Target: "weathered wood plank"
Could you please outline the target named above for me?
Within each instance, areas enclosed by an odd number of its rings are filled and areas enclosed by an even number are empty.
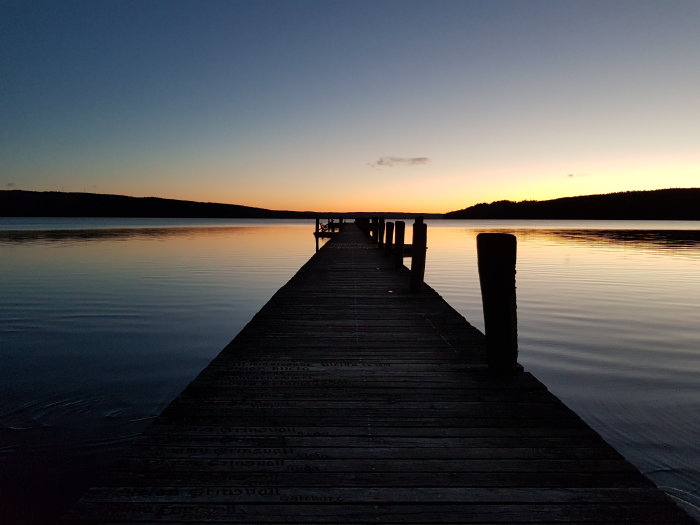
[[[332,447],[327,442],[326,446],[320,445],[310,447],[276,446],[265,445],[251,446],[210,445],[194,444],[165,446],[161,444],[133,447],[126,453],[126,457],[168,459],[215,459],[219,458],[270,459],[340,459],[402,459],[415,460],[428,459],[451,460],[474,459],[619,459],[618,455],[607,447],[574,447],[570,448],[552,447],[452,447],[448,446],[436,447],[399,448],[378,446],[366,447]]]
[[[254,438],[271,436],[277,438],[281,435],[285,438],[304,437],[345,437],[374,439],[387,438],[416,438],[427,437],[435,439],[442,438],[498,439],[502,438],[527,439],[531,438],[536,439],[559,438],[570,440],[577,438],[591,439],[600,444],[600,437],[588,427],[567,428],[546,426],[529,428],[525,427],[421,427],[399,426],[390,427],[374,426],[305,426],[233,426],[229,425],[213,426],[203,426],[180,424],[173,425],[158,419],[141,439],[147,439],[165,434],[169,436],[189,436],[193,438],[197,436],[216,437],[226,440],[241,437]]]
[[[193,435],[189,433],[179,433],[175,436],[168,433],[155,434],[151,433],[137,441],[134,445],[208,446],[247,447],[306,447],[315,449],[321,447],[348,448],[357,449],[383,447],[415,449],[420,448],[436,449],[465,447],[478,449],[525,448],[547,447],[546,450],[593,447],[601,444],[596,436],[583,437],[578,435],[571,437],[526,437],[518,436],[496,437],[455,437],[425,436],[421,437],[409,436],[340,436],[336,435],[316,436],[297,435],[285,433],[284,437],[267,436],[263,437],[253,436],[223,437],[219,435]],[[610,447],[599,447],[608,454],[615,453]]]
[[[231,471],[246,472],[329,473],[364,472],[382,473],[403,472],[407,471],[441,473],[448,472],[488,472],[492,473],[529,472],[542,474],[568,472],[574,468],[580,473],[590,473],[637,472],[630,464],[618,459],[511,459],[507,458],[487,459],[371,459],[281,459],[273,457],[258,459],[224,458],[212,458],[124,457],[117,464],[115,469],[125,471],[135,470],[144,471],[206,473]]]
[[[465,504],[441,503],[437,506],[433,504],[347,504],[307,503],[285,504],[233,504],[227,503],[204,505],[199,504],[114,502],[106,504],[93,503],[85,505],[83,511],[86,520],[104,519],[119,520],[151,521],[171,523],[175,520],[186,522],[229,523],[456,523],[539,523],[543,521],[568,522],[573,520],[588,523],[610,522],[651,523],[670,523],[666,505],[654,503],[644,504],[637,503],[545,504]]]
[[[422,418],[395,417],[373,418],[369,416],[361,417],[344,417],[340,414],[336,416],[324,418],[326,424],[333,426],[377,426],[392,427],[419,426],[443,428],[448,427],[485,427],[531,428],[548,426],[552,428],[574,428],[581,429],[585,428],[585,424],[579,420],[567,419],[550,419],[544,416],[535,419],[507,420],[503,418],[498,419],[488,418]],[[221,425],[233,423],[244,424],[245,420],[222,416],[202,416],[192,413],[167,418],[163,415],[165,422],[185,424],[214,425]],[[279,417],[258,417],[246,422],[255,426],[312,426],[318,423],[319,417]]]
[[[281,487],[357,487],[361,488],[384,487],[448,487],[467,488],[490,487],[524,487],[554,489],[567,488],[608,488],[653,487],[652,483],[637,472],[598,472],[594,474],[587,472],[549,472],[544,475],[538,472],[457,472],[447,471],[438,476],[433,472],[346,472],[340,473],[318,472],[307,473],[267,472],[246,472],[235,470],[224,472],[208,472],[197,474],[189,472],[151,470],[153,471],[114,471],[104,486],[122,486],[126,485],[149,486],[163,485],[190,486],[194,484],[201,487],[225,485],[230,486],[254,486],[259,485]]]
[[[203,487],[162,486],[158,487],[137,487],[97,488],[90,491],[91,501],[147,503],[151,502],[166,503],[177,497],[183,502],[200,503],[302,503],[307,502],[330,503],[439,503],[447,502],[457,503],[560,503],[636,503],[641,504],[662,503],[666,500],[661,492],[650,488],[631,488],[627,489],[595,488],[546,489],[528,488],[454,488],[418,487],[404,488],[398,487],[362,488],[268,487],[237,487],[217,486]]]

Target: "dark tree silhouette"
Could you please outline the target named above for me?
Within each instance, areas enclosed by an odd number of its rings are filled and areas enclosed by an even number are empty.
[[[636,191],[562,198],[543,201],[528,201],[514,202],[505,200],[493,202],[489,204],[481,203],[462,210],[446,213],[444,218],[451,219],[619,219],[700,220],[700,188],[687,188],[685,189],[669,189],[645,191]]]

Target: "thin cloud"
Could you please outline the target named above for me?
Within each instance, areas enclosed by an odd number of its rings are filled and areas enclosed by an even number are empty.
[[[584,177],[588,175],[584,173],[569,173],[565,176],[568,178],[580,177]]]
[[[383,167],[406,166],[411,166],[427,164],[431,160],[427,157],[394,157],[389,156],[385,157],[381,157],[375,162],[369,165],[373,167]]]
[[[16,185],[14,182],[11,182],[7,183],[5,187],[9,188],[13,188],[17,186]]]

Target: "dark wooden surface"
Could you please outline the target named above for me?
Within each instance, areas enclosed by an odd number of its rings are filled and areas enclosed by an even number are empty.
[[[488,375],[483,336],[426,285],[419,293],[409,293],[409,272],[394,269],[392,260],[351,226],[319,251],[161,415],[101,483],[87,493],[65,523],[336,523],[695,523],[527,372],[508,378]]]

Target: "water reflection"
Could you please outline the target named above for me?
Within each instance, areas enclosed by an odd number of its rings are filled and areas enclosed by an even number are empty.
[[[627,247],[660,253],[672,251],[680,251],[688,255],[700,257],[700,229],[665,230],[647,229],[567,229],[523,228],[518,226],[511,228],[498,227],[494,228],[460,228],[459,230],[468,236],[473,237],[482,232],[499,233],[509,233],[515,235],[521,241],[538,242],[554,241],[558,243],[570,241],[589,247],[604,247],[612,249],[621,249]],[[441,228],[439,224],[431,224],[432,232],[428,235],[432,239],[442,236],[442,232],[452,228]]]
[[[39,230],[0,230],[0,243],[44,243],[72,241],[111,240],[147,239],[169,238],[188,236],[215,236],[226,237],[230,235],[264,233],[269,236],[271,232],[269,226],[213,226],[207,227],[197,226],[195,227],[158,227],[77,229]]]
[[[598,243],[633,246],[643,248],[663,249],[696,248],[700,247],[700,230],[597,230],[586,229],[582,230],[553,230],[545,232],[550,235],[587,244]]]
[[[48,507],[57,508],[82,490],[106,464],[110,456],[168,403],[314,252],[313,221],[290,223],[164,226],[146,221],[101,221],[110,227],[73,228],[65,221],[42,220],[48,227],[24,230],[0,227],[0,360],[0,517],[14,517],[4,505],[14,505],[18,518],[33,506],[39,491]],[[475,325],[481,323],[481,304],[476,266],[475,235],[483,230],[515,233],[519,238],[518,289],[522,362],[659,485],[689,502],[700,503],[698,434],[700,430],[698,403],[700,368],[697,306],[700,302],[700,231],[692,224],[539,222],[507,221],[430,221],[426,280]]]
[[[14,243],[72,241],[82,241],[108,239],[113,240],[121,240],[139,238],[149,238],[166,237],[186,235],[196,230],[202,231],[204,229],[192,228],[127,228],[105,229],[65,230],[46,230],[24,231],[18,230],[0,231],[0,243]]]
[[[0,523],[47,523],[109,464],[113,456],[201,370],[285,281],[291,277],[313,252],[313,226],[308,224],[167,227],[151,226],[74,229],[60,228],[19,231],[0,228],[0,398]],[[37,493],[42,493],[43,506],[33,505]]]

